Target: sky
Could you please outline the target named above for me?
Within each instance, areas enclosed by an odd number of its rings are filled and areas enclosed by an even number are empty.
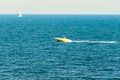
[[[20,12],[24,13],[25,14],[120,14],[120,0],[0,0],[0,14],[16,14]]]

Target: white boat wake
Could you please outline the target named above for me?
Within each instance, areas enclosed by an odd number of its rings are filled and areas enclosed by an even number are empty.
[[[72,42],[85,43],[107,43],[105,44],[109,43],[110,44],[111,43],[112,44],[116,43],[120,43],[120,42],[116,41],[96,41],[84,40],[72,40]]]

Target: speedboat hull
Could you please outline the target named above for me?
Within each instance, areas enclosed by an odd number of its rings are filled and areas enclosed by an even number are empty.
[[[62,42],[72,42],[72,40],[65,38],[53,38],[57,41]]]

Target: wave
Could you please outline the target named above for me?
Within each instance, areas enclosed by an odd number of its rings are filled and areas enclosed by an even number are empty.
[[[116,41],[96,41],[84,40],[73,40],[72,42],[85,43],[110,43],[108,44],[112,43],[110,44],[116,43],[120,43],[120,42]]]

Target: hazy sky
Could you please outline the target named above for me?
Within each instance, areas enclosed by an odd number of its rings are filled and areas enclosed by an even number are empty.
[[[17,14],[19,12],[26,13],[28,13],[26,14],[31,13],[36,14],[34,13],[41,14],[45,14],[43,13],[48,14],[120,14],[120,0],[0,0],[0,12],[1,14],[8,13],[13,13]]]

